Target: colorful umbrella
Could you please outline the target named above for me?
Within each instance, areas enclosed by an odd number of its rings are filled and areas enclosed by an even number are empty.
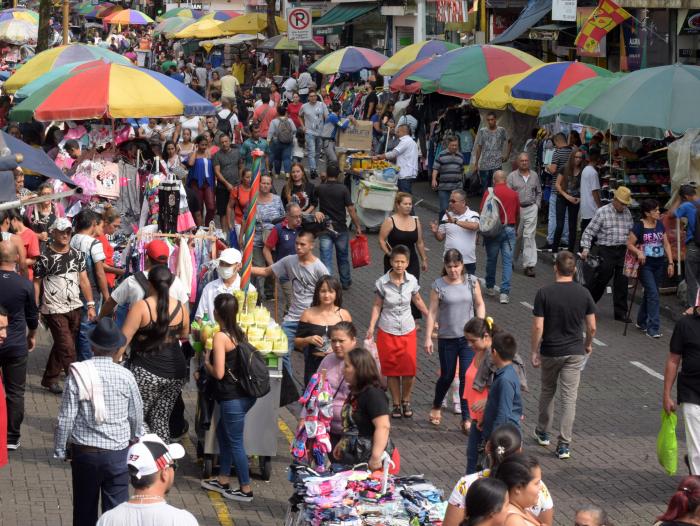
[[[125,9],[121,6],[117,5],[112,5],[108,6],[99,6],[96,12],[95,18],[101,19],[105,19],[110,16]]]
[[[12,18],[0,22],[0,41],[15,44],[24,44],[37,41],[38,33],[38,25],[36,24]]]
[[[11,119],[26,123],[33,118],[39,121],[95,119],[100,118],[126,118],[159,117],[182,115],[206,115],[215,113],[215,107],[201,96],[180,82],[155,71],[126,65],[94,61],[72,71],[40,88],[11,111]]]
[[[604,77],[614,76],[610,71],[593,65],[576,62],[556,62],[546,64],[532,69],[518,82],[512,86],[511,95],[516,98],[546,101],[570,87],[583,80],[597,76]]]
[[[228,10],[216,10],[203,15],[201,18],[204,19],[209,19],[221,21],[226,21],[243,15],[243,13],[238,11]]]
[[[407,65],[419,60],[436,55],[441,55],[449,51],[460,47],[459,45],[439,40],[424,40],[405,47],[396,53],[385,62],[379,69],[380,75],[393,75]]]
[[[95,6],[92,2],[85,2],[76,7],[76,10],[79,15],[88,16],[92,15],[94,18],[96,12],[106,7],[116,5],[110,2],[104,2]]]
[[[428,57],[409,64],[400,69],[391,79],[390,86],[391,91],[397,91],[407,93],[418,93],[421,89],[421,82],[407,82],[407,78],[416,71],[432,61],[434,57]]]
[[[220,37],[226,35],[221,29],[223,22],[210,19],[201,19],[173,34],[173,38],[192,38],[199,39]]]
[[[39,20],[39,14],[36,12],[29,9],[21,8],[13,8],[0,11],[0,21],[8,20],[9,19],[22,20],[34,24],[38,24]]]
[[[700,121],[700,107],[697,103],[697,98],[700,91],[700,66],[677,64],[643,69],[628,74],[599,95],[596,99],[580,113],[580,123],[602,130],[610,129],[612,134],[662,139],[669,131],[676,135],[684,134],[688,129],[697,128]]]
[[[298,52],[301,45],[301,50],[306,51],[324,52],[324,48],[314,40],[301,40],[303,41],[290,40],[284,35],[278,35],[265,40],[258,48],[259,49],[270,51],[287,51]]]
[[[89,61],[98,59],[127,65],[131,64],[128,59],[107,49],[93,45],[77,44],[70,44],[49,49],[34,56],[17,70],[3,85],[3,92],[10,94],[15,93],[18,89],[53,69],[66,64]]]
[[[538,121],[541,124],[554,123],[558,117],[559,121],[570,123],[578,123],[580,114],[584,108],[593,102],[604,92],[619,81],[622,77],[619,74],[611,77],[593,77],[582,81],[569,88],[552,98],[543,105],[540,110]]]
[[[14,101],[18,101],[26,99],[37,90],[54,81],[65,76],[74,70],[83,69],[87,67],[94,67],[97,61],[91,61],[77,62],[63,65],[55,68],[23,86],[14,93]]]
[[[374,69],[378,68],[387,60],[386,56],[371,49],[366,48],[349,46],[338,50],[323,57],[312,64],[309,68],[312,71],[317,71],[323,74],[350,73],[359,71],[363,69]]]
[[[131,9],[125,9],[104,18],[104,23],[112,25],[144,25],[154,23],[154,20],[140,11]]]
[[[154,34],[164,34],[168,36],[172,35],[180,31],[196,22],[196,20],[192,18],[187,18],[174,17],[163,20],[154,27]]]
[[[253,34],[264,32],[267,28],[267,16],[263,13],[249,13],[224,22],[221,27],[223,34],[234,34],[238,33]],[[275,20],[278,31],[282,32],[287,30],[287,24],[285,20],[275,15]]]
[[[246,42],[255,41],[255,40],[262,41],[266,39],[265,35],[260,34],[256,35],[237,34],[237,35],[210,40],[200,41],[199,46],[205,48],[209,53],[213,47],[220,45],[240,45]]]
[[[521,80],[528,74],[530,70],[526,72],[510,75],[506,75],[493,81],[473,95],[470,100],[472,105],[478,108],[494,110],[504,110],[511,109],[517,112],[533,116],[537,116],[543,103],[542,101],[536,100],[517,98],[513,97],[511,93],[512,86]]]
[[[194,19],[199,19],[204,14],[199,10],[195,10],[188,8],[181,7],[170,10],[165,13],[157,18],[158,21],[166,20],[174,17]]]
[[[522,72],[542,63],[542,62],[528,54],[513,48],[491,45],[473,45],[450,51],[433,59],[432,61],[408,76],[408,80],[421,82],[421,90],[426,93],[438,92],[447,95],[468,99],[493,80],[502,76]]]

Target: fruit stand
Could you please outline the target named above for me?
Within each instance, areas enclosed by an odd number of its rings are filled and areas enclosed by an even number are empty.
[[[385,160],[372,160],[368,154],[361,152],[356,152],[347,158],[346,173],[350,178],[350,190],[352,200],[356,207],[357,215],[361,222],[367,229],[378,228],[392,212],[394,207],[394,200],[397,190],[396,182],[398,178],[398,167]]]

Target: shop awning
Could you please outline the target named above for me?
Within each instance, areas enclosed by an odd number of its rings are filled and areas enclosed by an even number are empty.
[[[340,26],[348,23],[362,16],[367,14],[373,10],[377,9],[377,5],[373,3],[368,4],[362,4],[338,5],[327,12],[320,18],[312,23],[314,28],[322,26]]]
[[[525,7],[513,24],[502,33],[491,40],[489,44],[503,44],[511,42],[521,37],[524,33],[534,26],[552,10],[552,0],[533,0]]]

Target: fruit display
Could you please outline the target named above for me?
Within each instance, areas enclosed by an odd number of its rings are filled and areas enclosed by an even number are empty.
[[[369,154],[362,152],[354,154],[348,158],[352,171],[359,172],[366,170],[384,170],[388,168],[399,169],[393,164],[386,160],[373,160]]]

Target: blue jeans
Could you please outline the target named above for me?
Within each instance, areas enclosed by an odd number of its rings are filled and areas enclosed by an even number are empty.
[[[87,307],[84,303],[81,313],[80,327],[76,344],[77,360],[82,361],[90,359],[93,357],[92,349],[87,337],[88,333],[95,327],[95,322],[90,322],[88,319],[88,312]],[[102,303],[100,294],[94,295],[95,307],[95,312],[99,313]]]
[[[270,145],[273,168],[274,173],[279,174],[281,170],[288,174],[291,170],[291,157],[293,145],[292,143],[288,144],[284,144],[274,139]]]
[[[256,399],[251,397],[219,401],[220,419],[216,430],[220,453],[219,452],[220,475],[229,476],[231,472],[231,467],[234,463],[240,486],[250,484],[250,479],[248,461],[244,446],[244,430],[245,416],[255,403]]]
[[[73,525],[78,526],[94,526],[98,518],[98,506],[101,497],[101,508],[103,513],[112,509],[129,499],[129,474],[127,464],[127,448],[121,450],[109,451],[89,452],[79,447],[73,446],[71,451],[72,455],[71,467],[73,490]]]
[[[468,439],[467,454],[467,463],[466,474],[468,475],[479,471],[477,464],[479,454],[478,449],[480,443],[481,443],[483,436],[482,432],[478,429],[476,423],[474,422],[471,427]],[[481,466],[481,469],[485,469],[488,466]]]
[[[288,353],[283,358],[283,364],[285,368],[289,374],[292,379],[294,376],[290,358],[291,354],[294,350],[294,341],[295,337],[298,327],[298,321],[295,322],[283,321],[281,325],[283,331],[287,337],[288,341]]]
[[[443,222],[443,218],[448,208],[449,204],[449,199],[452,192],[451,190],[438,190],[439,209],[439,213],[438,222],[441,223]]]
[[[316,171],[317,167],[317,160],[322,151],[322,141],[321,137],[307,132],[305,135],[307,158],[308,156],[309,169],[312,171]]]
[[[444,398],[448,391],[454,379],[457,366],[457,362],[459,359],[459,385],[460,403],[462,414],[462,420],[465,421],[469,419],[467,403],[463,396],[465,385],[465,374],[472,360],[474,354],[472,350],[464,337],[457,338],[438,338],[438,350],[440,366],[440,376],[437,381],[435,388],[435,393],[432,407],[436,409],[440,408]]]
[[[637,319],[637,323],[640,327],[645,328],[648,334],[655,335],[660,333],[660,311],[659,286],[663,277],[666,266],[666,260],[662,257],[650,257],[645,260],[645,264],[640,266],[639,271],[639,280],[644,289],[642,301],[638,311]]]
[[[514,226],[505,226],[498,238],[485,238],[485,246],[487,255],[486,278],[486,288],[493,288],[495,284],[496,271],[499,252],[502,254],[502,282],[500,288],[501,294],[509,294],[510,290],[510,283],[512,275],[512,259],[516,235]]]
[[[490,169],[486,170],[480,170],[478,171],[481,184],[482,188],[481,189],[482,192],[485,192],[487,188],[493,186],[493,173],[498,169]]]
[[[412,185],[416,178],[406,178],[404,179],[398,179],[396,184],[399,192],[403,192],[408,193],[412,195]]]
[[[553,191],[552,191],[549,198],[548,219],[547,242],[551,245],[554,240],[555,231],[557,226],[557,215],[556,210],[557,194]],[[563,225],[563,230],[560,242],[565,245],[568,245],[569,241],[569,222],[568,214],[566,214]]]
[[[331,275],[333,274],[333,249],[335,249],[341,285],[348,288],[352,282],[350,261],[349,260],[349,231],[341,231],[337,235],[328,233],[322,234],[319,238],[319,246],[320,258],[322,262],[326,267]]]

